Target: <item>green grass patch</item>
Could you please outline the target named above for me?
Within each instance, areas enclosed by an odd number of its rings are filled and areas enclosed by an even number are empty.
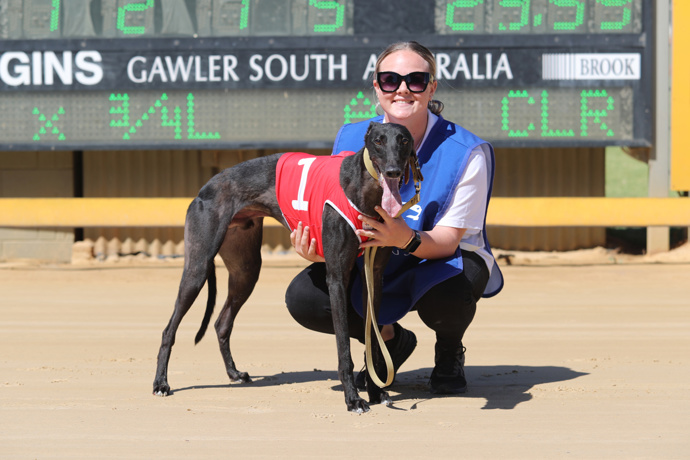
[[[605,197],[648,197],[648,165],[644,162],[638,160],[624,153],[622,149],[618,147],[611,147],[606,148],[605,159]]]

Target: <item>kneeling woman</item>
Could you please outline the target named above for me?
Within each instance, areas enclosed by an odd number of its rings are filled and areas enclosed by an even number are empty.
[[[431,393],[442,394],[464,393],[468,388],[464,372],[465,352],[463,337],[474,317],[478,299],[498,294],[504,283],[486,238],[485,219],[493,181],[494,155],[491,145],[460,126],[446,120],[440,114],[444,105],[432,98],[437,88],[435,58],[427,48],[415,42],[391,44],[378,58],[373,84],[383,115],[363,122],[344,125],[337,135],[333,151],[357,151],[363,147],[364,134],[370,121],[399,123],[406,126],[412,135],[424,179],[419,202],[398,219],[380,209],[381,219],[359,216],[372,230],[358,230],[359,235],[371,238],[361,246],[384,246],[395,247],[384,277],[384,293],[378,322],[396,371],[412,353],[417,343],[414,333],[401,327],[397,321],[413,310],[436,335],[434,367],[429,381]],[[315,254],[314,240],[309,235],[309,229],[299,226],[291,235],[292,244],[301,256],[313,262],[292,281],[286,293],[286,302],[291,315],[303,326],[319,332],[334,333],[323,259]],[[348,316],[351,337],[364,342],[361,297],[362,280],[358,273],[354,281],[351,307]],[[411,181],[400,190],[404,202],[415,193]],[[364,386],[366,369],[355,380],[360,389]]]

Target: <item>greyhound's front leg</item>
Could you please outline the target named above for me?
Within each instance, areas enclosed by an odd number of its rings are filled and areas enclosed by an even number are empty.
[[[360,397],[356,388],[354,378],[354,366],[351,355],[347,310],[349,305],[348,287],[359,249],[359,241],[349,226],[331,206],[325,206],[323,214],[323,225],[322,229],[324,256],[326,263],[327,275],[326,279],[328,287],[338,356],[338,372],[340,380],[343,386],[346,404],[349,411],[360,413],[369,411],[369,404]]]
[[[343,387],[347,409],[352,412],[361,413],[369,411],[369,406],[367,402],[360,397],[356,388],[354,378],[354,365],[351,357],[350,340],[348,329],[347,308],[348,308],[346,287],[348,286],[349,273],[341,275],[334,274],[329,270],[327,278],[329,291],[331,302],[331,307],[337,348],[338,360],[338,374]]]

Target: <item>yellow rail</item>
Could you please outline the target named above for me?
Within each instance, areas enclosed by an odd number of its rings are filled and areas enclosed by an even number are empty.
[[[548,198],[492,198],[488,212],[487,221],[488,225],[550,227],[551,226],[588,226],[611,227],[617,226],[638,227],[661,226],[690,226],[690,199],[684,198],[587,198],[552,197]]]
[[[627,226],[631,227],[664,226],[690,226],[690,199],[682,198],[497,198],[492,199],[487,218],[488,225],[534,227],[571,226]],[[150,227],[183,226],[187,208],[192,198],[0,198],[0,227]],[[276,219],[266,218],[264,226],[280,226]]]

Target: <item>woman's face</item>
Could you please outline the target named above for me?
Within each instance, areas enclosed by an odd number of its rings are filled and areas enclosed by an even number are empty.
[[[426,120],[427,105],[432,98],[437,86],[436,80],[431,81],[423,93],[414,93],[410,92],[406,82],[402,81],[397,90],[390,93],[381,91],[378,82],[374,78],[374,86],[381,106],[385,113],[386,120],[393,122],[413,121],[417,118]],[[406,75],[412,72],[429,72],[429,65],[423,58],[413,51],[409,50],[401,50],[388,55],[380,64],[377,72],[395,72],[402,76]]]

